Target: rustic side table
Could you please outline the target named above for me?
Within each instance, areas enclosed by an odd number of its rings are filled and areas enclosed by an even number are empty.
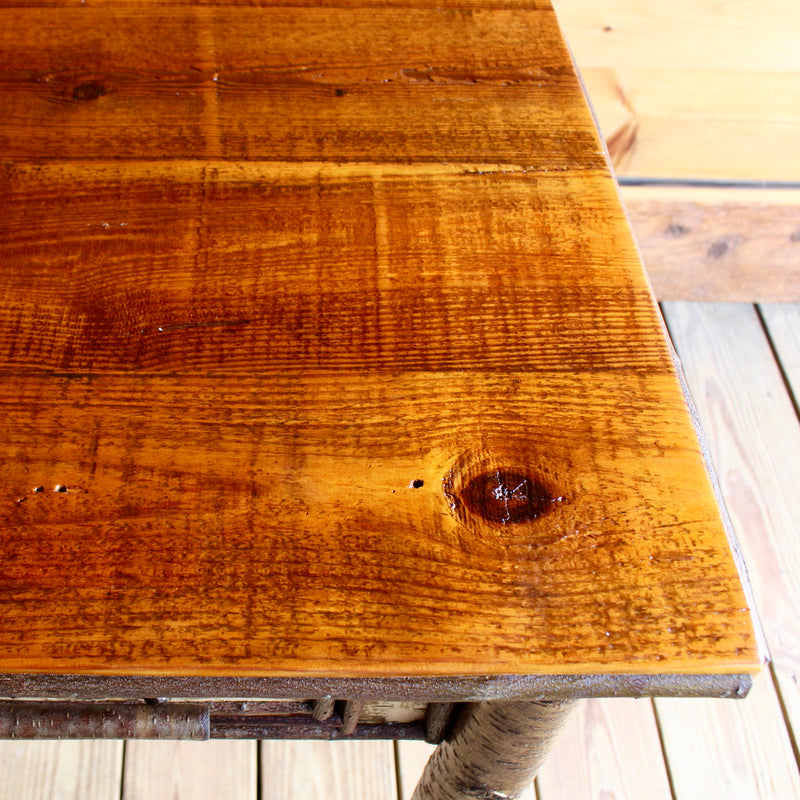
[[[531,779],[557,730],[580,697],[743,694],[762,662],[750,610],[674,360],[624,216],[601,143],[549,3],[478,0],[431,2],[209,3],[36,1],[0,3],[0,393],[1,405],[0,736],[425,738],[442,742],[416,791],[418,799],[510,797]]]

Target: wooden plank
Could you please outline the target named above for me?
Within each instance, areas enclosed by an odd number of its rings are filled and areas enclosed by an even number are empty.
[[[34,602],[9,589],[5,594],[5,640],[25,635],[26,649],[9,644],[2,662],[21,671],[50,660],[91,670],[95,656],[82,643],[85,630],[108,655],[103,667],[142,671],[155,667],[197,671],[271,672],[338,671],[459,674],[519,670],[593,671],[597,662],[623,672],[659,670],[753,668],[754,642],[747,630],[748,613],[723,542],[700,544],[714,527],[714,511],[701,491],[684,493],[683,521],[675,525],[663,502],[674,484],[662,465],[671,461],[675,475],[704,477],[693,433],[662,423],[669,381],[632,372],[613,375],[514,374],[485,382],[468,375],[361,376],[357,387],[349,374],[325,373],[302,383],[303,409],[283,393],[298,384],[279,378],[234,384],[224,376],[197,377],[189,396],[168,377],[64,376],[55,395],[47,376],[0,382],[7,431],[22,437],[27,474],[13,486],[14,505],[3,512],[14,525],[5,545],[9,563],[2,580],[11,588],[38,569],[44,587]],[[539,396],[539,420],[524,412],[518,427],[503,427],[503,442],[483,436],[494,452],[508,452],[511,429],[525,448],[547,451],[547,464],[570,464],[570,503],[556,501],[536,556],[540,570],[518,572],[481,526],[457,526],[440,483],[450,468],[447,453],[424,462],[416,452],[452,437],[469,444],[472,409],[488,408],[510,385]],[[326,498],[319,511],[305,499],[303,520],[269,528],[302,489],[275,484],[301,458],[307,483]],[[356,548],[360,559],[341,549],[340,525],[355,529],[365,513],[388,534]],[[632,444],[658,434],[664,451],[631,459]],[[726,614],[706,613],[683,629],[687,602],[702,610],[709,601]],[[67,557],[93,564],[92,580],[62,569]],[[287,590],[303,584],[325,617],[306,616],[305,595]],[[523,579],[539,598],[534,616],[518,591]],[[368,437],[351,423],[354,405],[371,420]],[[577,568],[580,597],[557,588]],[[97,409],[115,409],[102,434],[94,429]],[[603,415],[589,398],[603,385],[609,399]],[[124,541],[130,571],[120,569],[114,541]],[[59,537],[49,544],[38,533],[58,519]],[[414,436],[403,434],[394,412],[414,420]],[[634,592],[657,604],[659,613],[640,611]],[[666,526],[654,544],[635,531]],[[561,630],[560,660],[545,659]],[[299,443],[285,421],[295,418],[304,430]],[[103,452],[92,474],[91,437]],[[102,497],[110,518],[99,521],[95,497]],[[97,532],[88,540],[83,522],[91,512]],[[307,541],[314,541],[313,561],[300,556]],[[325,421],[331,397],[338,398],[334,418]],[[126,469],[126,453],[136,453],[136,469]],[[397,453],[397,442],[413,442],[410,452]],[[602,555],[605,540],[613,542],[613,558]],[[248,610],[245,615],[227,613],[228,604]],[[158,475],[159,493],[153,496],[150,475]],[[52,491],[56,481],[71,488],[66,494]],[[196,521],[193,531],[184,530],[188,514]],[[220,472],[249,480],[222,481]],[[131,404],[132,390],[148,401]],[[57,607],[47,604],[53,592],[60,594]],[[681,562],[680,575],[663,568]],[[681,627],[674,637],[665,619]],[[190,581],[197,591],[177,591]],[[246,490],[248,502],[233,502]],[[240,573],[252,576],[242,587]]]
[[[582,73],[617,174],[627,176],[679,179],[800,182],[800,162],[793,148],[800,135],[800,74],[727,73],[695,72],[679,69],[677,64],[674,71],[599,69],[584,69]]]
[[[410,162],[467,161],[473,163],[513,164],[539,170],[604,167],[595,132],[589,117],[550,10],[489,10],[476,14],[436,9],[234,8],[125,6],[109,8],[52,8],[43,16],[38,9],[0,8],[0,65],[23,65],[0,68],[0,147],[6,159],[56,159],[193,158]]]
[[[618,174],[677,178],[800,181],[800,164],[794,144],[800,136],[800,55],[796,43],[800,34],[800,13],[796,4],[773,0],[753,6],[746,3],[717,4],[711,0],[646,3],[618,0],[599,5],[588,0],[559,0],[554,4],[586,83]]]
[[[778,304],[774,303],[761,305],[761,310],[772,342],[777,352],[780,364],[788,380],[796,402],[800,402],[800,306],[793,304]]]
[[[656,296],[661,300],[683,300],[737,302],[800,302],[800,190],[735,189],[647,186],[622,186],[621,191]]]
[[[353,798],[368,798],[372,800],[397,800],[392,742],[261,742],[261,779],[263,796],[272,800],[349,800]]]
[[[719,3],[712,0],[675,0],[669,3],[632,0],[607,0],[601,5],[589,0],[554,0],[553,6],[580,67],[606,67],[613,64],[621,68],[640,68],[700,70],[735,72],[744,69],[763,72],[800,72],[800,53],[796,46],[800,30],[800,10],[792,0],[766,0],[755,5],[748,3]]]
[[[570,724],[537,778],[539,800],[582,800],[586,798],[613,798],[620,800],[643,798],[650,800],[671,800],[672,796],[652,704],[647,701],[610,699],[586,701]]]
[[[757,677],[750,695],[743,701],[724,703],[687,699],[662,698],[655,701],[664,741],[665,751],[676,798],[680,800],[695,798],[709,800],[773,800],[800,796],[800,775],[774,687],[768,673]]]
[[[652,332],[658,323],[612,182],[602,175],[529,175],[523,170],[470,169],[462,165],[400,166],[186,162],[165,166],[140,162],[116,164],[7,165],[0,173],[5,209],[0,222],[0,258],[9,263],[0,292],[0,367],[67,372],[224,372],[244,375],[332,369],[391,372],[429,371],[632,370],[663,373],[672,369],[665,346]],[[565,234],[577,214],[591,220],[574,236]],[[485,335],[500,323],[514,336]],[[568,335],[564,335],[563,304],[569,307]],[[580,281],[575,282],[571,266],[579,259]],[[88,252],[103,268],[86,262]],[[617,282],[625,282],[623,303]],[[240,277],[231,281],[232,264]],[[63,281],[49,279],[56,270]]]
[[[224,797],[231,800],[257,800],[257,742],[247,741],[179,742],[153,742],[136,740],[127,743],[122,800],[174,800],[178,798],[192,798],[198,800]]]
[[[795,610],[800,602],[800,542],[796,534],[800,510],[800,471],[796,467],[800,448],[800,425],[753,306],[742,305],[667,303],[663,309],[705,427],[709,433],[711,448],[725,499],[741,543],[772,659],[772,669],[793,730],[800,729],[800,624]],[[773,713],[769,724],[779,724],[779,715]]]
[[[119,741],[94,742],[90,741],[1,741],[0,746],[0,796],[9,800],[91,800],[118,800],[122,769],[123,743]]]

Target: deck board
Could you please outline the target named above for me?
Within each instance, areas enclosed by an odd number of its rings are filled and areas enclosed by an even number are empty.
[[[796,738],[800,725],[800,619],[795,612],[800,604],[800,539],[796,522],[800,517],[800,471],[797,464],[800,451],[800,422],[754,306],[736,304],[669,304],[664,305],[665,315],[706,430],[725,500],[744,552],[757,607],[772,658],[772,671]],[[791,363],[793,352],[787,347],[787,364]],[[782,720],[774,719],[774,725],[783,726]],[[775,337],[779,355],[781,342]]]
[[[656,295],[661,300],[674,300],[783,303],[800,301],[800,190],[746,187],[728,188],[646,184],[621,186],[621,192]]]
[[[223,797],[227,800],[256,800],[258,783],[257,768],[257,742],[251,741],[172,742],[140,741],[127,742],[121,800],[217,800]]]
[[[798,693],[797,644],[800,628],[796,615],[800,554],[796,523],[800,511],[797,460],[800,449],[800,425],[754,308],[746,305],[711,305],[665,304],[665,313],[708,435],[725,499],[746,556],[756,600],[773,660],[772,670],[792,727],[797,730]],[[706,732],[690,741],[673,715],[683,704],[656,703],[667,734],[665,742],[674,782],[686,792],[700,760],[708,764],[697,778],[698,797],[781,797],[797,795],[797,766],[781,708],[768,676],[763,677],[752,697],[736,708],[690,704],[685,713],[698,716],[698,728]],[[735,783],[721,780],[724,775],[739,775]],[[709,795],[712,785],[727,787]]]
[[[350,800],[356,798],[375,800],[397,800],[394,749],[392,742],[384,741],[356,742],[309,742],[272,741],[261,743],[261,797],[270,800]]]
[[[649,700],[602,699],[587,701],[567,727],[537,778],[538,800],[577,800],[593,798],[672,800],[671,792],[652,704]]]
[[[123,764],[123,741],[1,741],[0,746],[0,800],[118,800]]]
[[[669,698],[659,698],[655,702],[664,739],[666,759],[677,800],[777,800],[800,797],[800,776],[787,729],[784,724],[779,701],[769,673],[765,672],[756,678],[747,700],[730,703],[710,703],[700,700]]]

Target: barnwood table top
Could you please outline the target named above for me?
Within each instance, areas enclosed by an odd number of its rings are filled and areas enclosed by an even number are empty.
[[[684,392],[592,118],[549,3],[482,0],[193,4],[3,0],[0,4],[0,401],[2,405],[0,481],[0,671],[6,686],[38,676],[316,679],[419,680],[433,696],[455,678],[592,678],[613,693],[615,676],[740,676],[758,671],[761,660],[749,608]]]

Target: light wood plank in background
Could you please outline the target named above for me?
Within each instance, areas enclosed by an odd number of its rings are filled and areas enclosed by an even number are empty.
[[[395,745],[397,778],[398,782],[398,800],[410,800],[417,783],[430,756],[435,750],[435,746],[421,741],[397,741]]]
[[[357,797],[366,800],[397,800],[393,742],[386,741],[306,742],[284,741],[261,742],[261,769],[262,797],[266,800],[352,800]]]
[[[622,186],[621,191],[655,294],[659,300],[725,301],[729,302],[800,301],[800,191],[751,188],[731,189],[648,185],[644,186]]]
[[[556,747],[537,778],[539,800],[601,800],[608,797],[617,800],[671,800],[671,793],[652,705],[649,700],[602,699],[586,701],[566,729]]]
[[[118,800],[122,769],[123,741],[50,741],[0,741],[0,800]]]
[[[552,0],[564,32],[580,65],[588,67],[615,65],[620,68],[647,67],[662,69],[705,70],[735,72],[742,69],[764,72],[800,72],[800,50],[796,47],[800,30],[800,8],[794,0],[763,0],[759,2],[738,2],[734,0],[606,0],[600,4],[593,0]]]
[[[800,159],[796,154],[796,143],[800,138],[800,99],[790,108],[783,97],[800,98],[800,74],[764,75],[760,73],[718,74],[706,72],[639,70],[615,70],[605,68],[582,70],[583,76],[617,173],[624,176],[682,179],[772,181],[800,181]]]
[[[221,741],[199,742],[135,740],[127,743],[122,800],[219,800],[257,800],[257,743],[252,741]]]
[[[761,3],[678,0],[674,2],[621,0],[599,3],[589,0],[556,0],[554,7],[586,83],[619,174],[653,177],[790,181],[800,180],[800,161],[796,146],[800,131],[800,6],[791,0],[767,0]]]
[[[753,305],[668,303],[663,306],[670,332],[681,357],[688,382],[708,436],[722,490],[748,565],[751,583],[773,661],[772,669],[795,736],[800,729],[800,619],[796,613],[800,603],[800,538],[797,534],[797,521],[800,517],[800,470],[796,469],[800,446],[800,425]],[[757,692],[747,711],[728,709],[726,704],[719,704],[719,715],[762,714],[761,722],[751,721],[760,729],[784,730],[784,723],[778,703],[769,702],[760,707]],[[745,743],[748,748],[757,748],[760,741],[781,755],[775,762],[769,752],[732,755],[731,771],[736,760],[752,758],[754,766],[771,763],[780,784],[788,734],[781,749],[765,734]],[[670,741],[666,740],[671,769],[681,771]],[[736,752],[729,740],[732,749],[707,754],[709,759]],[[722,720],[716,729],[721,735],[734,724]],[[794,775],[798,767],[791,756],[785,767]]]
[[[783,722],[779,702],[769,673],[765,672],[756,678],[748,698],[741,701],[723,702],[670,698],[659,698],[655,702],[663,736],[668,765],[677,800],[783,800],[800,797],[800,778],[788,734]]]

